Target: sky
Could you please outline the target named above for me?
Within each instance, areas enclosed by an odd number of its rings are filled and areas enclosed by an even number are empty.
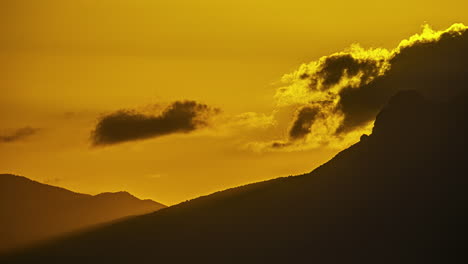
[[[357,1],[346,3],[342,1],[217,1],[85,0],[68,1],[54,0],[0,0],[0,172],[22,175],[35,180],[85,193],[125,190],[141,198],[148,198],[169,205],[242,184],[309,172],[369,131],[373,122],[362,123],[345,137],[335,138],[324,143],[318,139],[330,131],[310,130],[311,125],[297,120],[310,120],[317,115],[334,116],[331,112],[303,105],[301,94],[293,102],[280,91],[298,91],[293,89],[298,82],[297,73],[313,75],[313,70],[304,70],[304,66],[325,56],[345,50],[357,43],[365,49],[376,48],[394,49],[402,40],[422,31],[426,23],[436,30],[444,30],[455,23],[468,23],[467,1]]]

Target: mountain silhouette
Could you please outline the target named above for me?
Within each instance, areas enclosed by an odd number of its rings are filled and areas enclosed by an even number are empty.
[[[19,247],[26,246],[33,243],[67,233],[118,219],[124,217],[149,213],[165,207],[165,206],[151,200],[141,200],[126,192],[104,193],[93,196],[85,194],[76,193],[65,189],[36,182],[24,177],[7,174],[0,174],[0,208],[1,212],[0,223],[0,251],[5,251]]]
[[[466,149],[467,119],[466,94],[444,102],[429,101],[414,91],[402,91],[393,97],[377,116],[372,135],[362,135],[361,141],[341,152],[331,160],[310,173],[298,176],[281,178],[231,189],[196,199],[149,214],[110,224],[97,229],[54,241],[48,244],[4,257],[10,263],[29,263],[35,261],[56,261],[64,263],[135,263],[139,262],[182,263],[449,263],[451,258],[459,257],[458,263],[465,263],[462,258],[466,250],[467,224],[467,160]]]

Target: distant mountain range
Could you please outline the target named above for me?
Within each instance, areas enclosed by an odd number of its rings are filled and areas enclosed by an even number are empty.
[[[396,95],[378,115],[371,136],[363,135],[360,142],[341,152],[328,162],[310,173],[294,177],[281,178],[227,190],[196,199],[149,214],[110,224],[97,229],[54,241],[46,245],[1,258],[8,263],[25,263],[57,261],[61,263],[146,263],[152,261],[160,263],[389,263],[454,263],[450,259],[459,258],[455,263],[466,263],[468,206],[467,151],[467,130],[468,112],[465,95],[458,97],[449,102],[439,103],[428,101],[414,91],[405,91]],[[25,217],[35,217],[28,213]]]
[[[95,196],[77,193],[61,188],[40,183],[24,177],[7,174],[0,174],[0,252],[15,248],[29,245],[35,242],[55,237],[66,233],[80,230],[128,216],[146,214],[164,208],[165,206],[151,200],[141,200],[126,192],[102,193]]]

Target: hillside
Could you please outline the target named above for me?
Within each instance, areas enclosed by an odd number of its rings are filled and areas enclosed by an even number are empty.
[[[330,161],[308,174],[262,182],[220,192],[171,207],[157,212],[115,223],[10,256],[5,256],[3,260],[13,263],[24,263],[53,260],[65,263],[103,263],[124,262],[129,263],[155,261],[162,263],[435,263],[447,263],[447,258],[462,257],[466,247],[466,211],[468,198],[466,172],[467,157],[466,153],[467,115],[466,96],[460,96],[448,102],[440,103],[428,101],[414,91],[404,91],[393,97],[385,108],[378,114],[372,134],[368,136],[363,135],[360,142],[341,152]]]
[[[49,238],[69,232],[115,220],[127,216],[138,215],[155,211],[166,206],[150,200],[141,200],[126,192],[108,193],[99,194],[95,196],[77,193],[61,188],[40,183],[24,177],[7,174],[0,174],[0,208],[1,212],[0,223],[0,251],[5,251],[13,248],[27,245],[34,242]]]

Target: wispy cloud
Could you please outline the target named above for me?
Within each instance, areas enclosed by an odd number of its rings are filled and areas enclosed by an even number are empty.
[[[14,132],[3,134],[5,135],[0,135],[0,142],[9,143],[14,142],[21,141],[37,133],[40,129],[27,126],[27,127],[20,128],[13,131]]]

